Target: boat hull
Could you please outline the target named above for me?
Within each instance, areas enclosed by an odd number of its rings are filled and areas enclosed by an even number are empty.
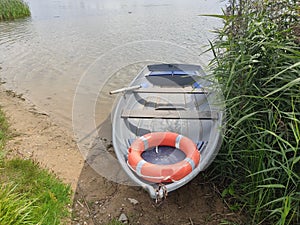
[[[221,143],[223,119],[223,107],[219,92],[214,89],[213,85],[199,65],[177,64],[159,64],[145,67],[137,76],[128,87],[122,90],[117,103],[112,113],[112,133],[114,149],[119,162],[126,173],[135,183],[147,190],[152,198],[158,198],[157,189],[162,185],[157,183],[147,181],[137,174],[128,164],[128,150],[134,140],[150,133],[157,132],[173,132],[184,136],[193,141],[198,148],[201,156],[200,162],[191,172],[181,179],[172,183],[164,184],[164,187],[167,192],[173,191],[184,185],[196,176],[201,171],[205,170],[211,163],[217,154]]]

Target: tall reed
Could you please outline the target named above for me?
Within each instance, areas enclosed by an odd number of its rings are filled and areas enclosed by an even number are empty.
[[[212,63],[214,74],[223,88],[227,111],[226,130],[222,149],[214,164],[214,171],[225,186],[222,196],[230,198],[235,208],[242,209],[249,215],[249,224],[300,224],[300,150],[300,50],[295,31],[295,27],[299,26],[299,10],[297,0],[232,0],[222,16],[224,23],[223,28],[217,31],[218,39],[211,43],[211,48],[214,53],[215,57]]]
[[[0,21],[3,20],[8,20],[20,18],[30,16],[30,10],[28,4],[26,3],[22,0],[0,0]]]

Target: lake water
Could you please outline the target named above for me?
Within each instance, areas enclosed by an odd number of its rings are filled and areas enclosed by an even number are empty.
[[[108,116],[112,106],[113,98],[107,94],[109,90],[124,87],[136,75],[137,71],[149,62],[179,62],[207,64],[211,55],[207,54],[199,55],[207,48],[208,40],[214,39],[213,29],[222,25],[219,19],[199,16],[199,14],[220,14],[223,3],[217,0],[71,0],[27,0],[32,13],[31,18],[7,22],[0,22],[0,76],[6,87],[22,94],[39,108],[48,113],[58,122],[70,128],[72,127],[72,113],[74,119],[74,107],[79,119],[85,117],[85,104],[92,105],[93,113],[96,118],[96,123],[100,123]]]

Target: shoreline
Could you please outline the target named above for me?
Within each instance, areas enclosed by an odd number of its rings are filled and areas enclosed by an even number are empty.
[[[9,139],[6,145],[7,157],[20,157],[24,159],[32,159],[41,165],[41,167],[45,168],[52,172],[66,183],[71,185],[73,192],[75,192],[80,175],[84,162],[83,156],[80,153],[70,131],[66,128],[60,126],[54,122],[47,113],[38,110],[34,105],[11,90],[5,90],[4,87],[0,87],[0,105],[7,118],[10,128],[13,133],[13,138]]]

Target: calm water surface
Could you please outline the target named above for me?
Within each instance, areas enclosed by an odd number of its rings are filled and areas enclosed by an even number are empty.
[[[79,0],[27,0],[33,15],[29,19],[10,22],[0,22],[0,76],[6,87],[22,94],[41,109],[47,112],[58,121],[71,128],[72,112],[72,107],[75,94],[84,95],[88,100],[90,96],[97,96],[101,98],[97,103],[95,112],[100,122],[111,111],[112,98],[107,95],[109,89],[120,88],[126,86],[140,68],[149,62],[187,62],[192,63],[205,48],[209,39],[213,39],[212,29],[221,26],[221,21],[213,18],[197,16],[201,14],[213,14],[221,12],[222,3],[216,0]],[[202,62],[207,64],[210,54],[200,56]],[[101,91],[91,88],[99,83],[104,84]]]

